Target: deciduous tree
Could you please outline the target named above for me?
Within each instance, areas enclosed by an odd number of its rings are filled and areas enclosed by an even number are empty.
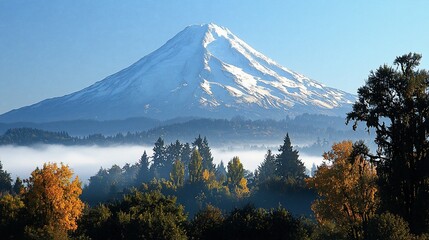
[[[176,160],[173,165],[172,170],[170,174],[170,179],[176,187],[177,186],[183,186],[184,182],[184,174],[185,168],[184,170],[184,165],[180,160]]]
[[[230,162],[229,161],[227,166],[228,172],[227,171],[228,184],[230,188],[230,190],[235,192],[238,197],[241,197],[249,193],[249,190],[247,186],[247,181],[244,177],[244,169],[242,164],[240,161],[239,157],[235,156]]]
[[[31,173],[31,177],[27,181],[27,186],[24,195],[24,201],[31,218],[34,220],[32,225],[27,228],[27,232],[34,237],[45,237],[49,236],[55,238],[63,238],[67,236],[67,232],[77,229],[77,221],[81,216],[84,205],[79,197],[82,192],[81,188],[81,184],[77,176],[73,181],[72,179],[73,173],[68,166],[62,164],[59,166],[55,163],[44,164],[42,169],[38,168]]]
[[[355,152],[351,141],[344,141],[333,145],[331,151],[324,153],[323,157],[330,163],[323,163],[318,169],[314,177],[305,180],[310,188],[315,188],[320,198],[313,203],[312,209],[319,224],[324,225],[334,225],[336,229],[341,229],[349,234],[351,239],[359,239],[363,237],[363,227],[375,213],[378,202],[377,198],[376,173],[375,169],[369,161],[363,157],[363,153],[357,152],[357,149],[362,149],[362,143],[355,143]]]
[[[356,129],[358,122],[365,122],[367,130],[374,129],[376,134],[375,142],[378,146],[377,156],[373,156],[372,160],[377,162],[378,182],[380,188],[381,204],[382,209],[402,217],[408,222],[413,233],[429,232],[429,119],[429,73],[425,70],[417,70],[422,55],[410,53],[396,58],[394,62],[395,67],[385,65],[381,66],[375,71],[371,71],[365,85],[358,89],[358,100],[353,106],[353,111],[347,114],[348,121],[354,121],[353,129]]]
[[[202,180],[202,175],[203,171],[202,164],[202,158],[198,150],[194,148],[189,165],[189,181],[192,183],[201,182]]]

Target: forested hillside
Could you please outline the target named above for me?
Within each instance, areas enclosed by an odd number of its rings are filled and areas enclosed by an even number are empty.
[[[320,148],[317,146],[330,144],[337,141],[340,141],[346,136],[353,140],[364,139],[368,140],[372,138],[364,131],[355,132],[350,128],[345,126],[345,119],[337,117],[332,117],[320,115],[311,115],[305,114],[292,119],[288,118],[282,121],[270,120],[258,120],[254,121],[241,118],[235,118],[231,120],[213,119],[196,119],[173,123],[150,129],[150,130],[137,132],[117,133],[110,135],[104,135],[100,133],[81,136],[77,136],[69,135],[64,132],[53,132],[42,130],[38,130],[31,128],[17,128],[7,130],[0,138],[0,144],[25,145],[29,145],[41,143],[51,143],[67,145],[94,145],[129,144],[152,144],[160,136],[167,141],[174,141],[177,139],[183,141],[188,141],[194,138],[196,133],[206,136],[210,139],[213,146],[231,146],[235,144],[243,145],[262,144],[272,144],[273,139],[279,139],[283,138],[283,133],[288,132],[295,140],[295,144],[306,145],[315,144],[314,149],[306,149],[320,155],[321,153]]]

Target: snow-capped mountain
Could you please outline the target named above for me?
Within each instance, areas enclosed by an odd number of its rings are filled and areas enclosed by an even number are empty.
[[[241,115],[246,118],[255,119],[271,118],[280,120],[288,115],[296,115],[304,113],[317,113],[331,115],[343,115],[355,100],[354,95],[329,87],[283,67],[254,49],[225,28],[212,24],[188,26],[161,47],[130,66],[80,91],[64,96],[45,100],[33,105],[10,111],[0,116],[0,122],[14,122],[23,121],[40,122],[83,119],[109,120],[143,116],[159,119],[167,119],[192,116],[197,117],[228,118]]]

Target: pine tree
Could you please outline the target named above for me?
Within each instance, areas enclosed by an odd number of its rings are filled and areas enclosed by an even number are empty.
[[[176,140],[176,142],[171,144],[167,146],[166,151],[166,167],[165,165],[166,170],[172,171],[171,170],[175,161],[177,160],[181,160],[182,145],[179,140]]]
[[[213,157],[211,153],[211,150],[209,146],[208,141],[206,137],[203,138],[199,135],[192,144],[194,148],[195,147],[198,148],[199,153],[200,151],[201,156],[203,159],[203,169],[206,169],[212,172],[214,172],[215,168],[215,166],[213,163]]]
[[[310,170],[311,177],[314,177],[317,170],[317,167],[314,162],[312,165],[311,172]]]
[[[276,158],[274,154],[273,155],[271,150],[267,150],[267,153],[264,160],[258,168],[258,182],[262,183],[263,182],[275,176],[276,170]]]
[[[185,179],[188,179],[189,177],[189,165],[192,153],[192,150],[189,143],[184,143],[186,144],[183,144],[182,150],[180,158],[183,163],[185,167]]]
[[[3,170],[3,166],[1,162],[0,163],[0,196],[2,192],[10,192],[12,188],[11,181],[12,183],[12,179],[10,175],[7,171]]]
[[[147,155],[147,154],[145,150],[139,161],[138,166],[139,167],[136,178],[136,186],[139,186],[141,183],[150,181],[153,177],[150,171],[150,165],[149,158]]]
[[[17,177],[13,186],[13,190],[12,188],[14,194],[20,194],[24,188],[24,186],[22,180],[18,177]]]
[[[215,168],[215,166],[213,163],[213,157],[211,153],[211,149],[210,149],[208,141],[206,137],[204,137],[203,142],[202,148],[203,164],[203,168],[209,170],[210,172],[214,172]]]
[[[153,163],[151,167],[151,171],[153,175],[157,178],[162,178],[162,177],[166,178],[168,175],[169,171],[165,172],[164,169],[166,161],[166,149],[164,145],[164,141],[160,136],[157,141],[156,140],[155,145],[153,149],[153,155],[152,160],[153,158]]]
[[[289,180],[301,182],[306,177],[305,172],[306,170],[304,164],[300,161],[298,151],[293,149],[288,133],[286,136],[284,140],[284,144],[280,146],[279,150],[280,154],[277,155],[276,160],[276,174],[285,180]]]
[[[216,169],[216,177],[217,181],[220,181],[218,182],[223,183],[227,181],[227,175],[226,166],[225,168],[224,164],[222,160],[218,165]]]

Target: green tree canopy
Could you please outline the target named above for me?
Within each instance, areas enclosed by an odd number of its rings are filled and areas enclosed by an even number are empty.
[[[274,154],[272,154],[271,150],[267,150],[267,153],[263,162],[258,167],[258,180],[259,182],[263,182],[275,176],[276,170],[276,158]]]
[[[183,186],[184,184],[184,174],[185,168],[184,170],[184,165],[180,160],[176,160],[173,164],[172,170],[170,174],[170,179],[173,183],[174,185],[179,186]]]
[[[202,162],[202,158],[198,150],[196,149],[194,149],[192,153],[191,159],[189,165],[189,181],[192,183],[201,182],[203,178],[202,174],[203,172]]]
[[[150,181],[153,177],[150,171],[150,160],[145,150],[144,152],[140,159],[138,163],[138,170],[136,178],[136,184],[137,186],[144,182],[146,182]]]
[[[203,169],[206,169],[210,171],[210,172],[214,172],[215,168],[215,166],[213,163],[213,157],[211,153],[211,149],[210,149],[208,141],[206,137],[203,138],[199,135],[192,144],[194,148],[195,147],[196,147],[201,155],[203,163]]]
[[[239,157],[235,156],[229,163],[228,161],[227,170],[228,168],[227,177],[228,185],[231,191],[235,192],[236,196],[240,198],[248,194],[249,190],[247,186],[247,181],[244,177],[244,169],[242,164],[240,161]]]
[[[151,170],[154,176],[158,178],[166,178],[168,175],[169,171],[165,172],[164,168],[166,165],[166,148],[164,144],[164,141],[160,136],[156,142],[155,142],[153,150],[153,158],[152,156],[153,163],[151,167]]]
[[[10,192],[12,188],[11,181],[12,183],[12,179],[10,175],[7,171],[3,170],[3,166],[1,162],[0,163],[0,196],[2,192]]]
[[[356,129],[358,122],[365,122],[367,130],[374,129],[376,134],[375,142],[378,146],[377,156],[372,156],[372,160],[377,162],[378,183],[380,188],[381,203],[382,209],[402,217],[409,222],[413,233],[429,232],[429,139],[429,75],[427,71],[416,69],[420,62],[422,55],[410,53],[396,58],[394,62],[395,67],[385,65],[381,66],[375,71],[371,71],[365,85],[358,89],[358,100],[353,106],[353,110],[347,116],[347,121],[354,121],[353,129]]]
[[[176,204],[176,197],[169,197],[164,195],[158,191],[152,191],[143,193],[138,191],[134,191],[124,197],[122,201],[117,202],[104,206],[100,206],[88,212],[82,219],[82,227],[81,232],[91,239],[159,239],[186,239],[185,225],[187,216],[184,212],[183,206]]]
[[[228,170],[227,175],[229,184],[234,186],[238,186],[241,180],[244,176],[244,169],[239,157],[235,156],[230,162],[228,162],[227,168]]]

